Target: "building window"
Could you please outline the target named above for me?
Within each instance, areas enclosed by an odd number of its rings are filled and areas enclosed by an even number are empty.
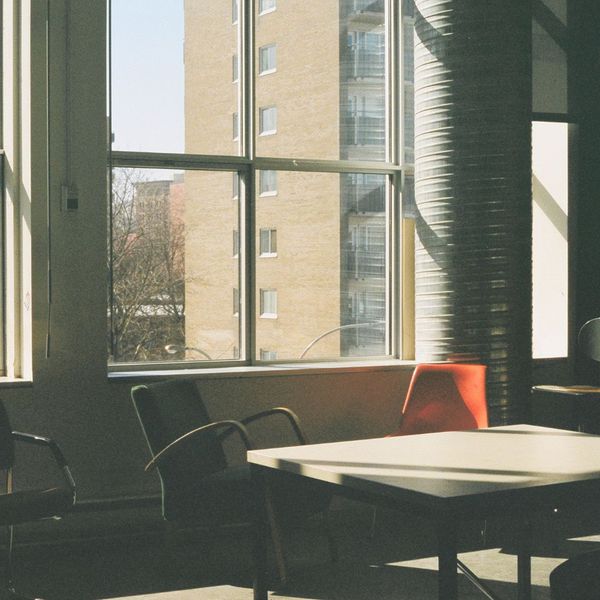
[[[261,15],[270,12],[274,11],[276,8],[276,0],[259,0],[259,14]]]
[[[238,82],[238,76],[239,78],[238,70],[239,72],[238,63],[238,58],[237,54],[236,54],[232,56],[232,82],[234,83]]]
[[[260,229],[260,256],[265,257],[272,257],[277,256],[277,229]]]
[[[260,316],[263,318],[276,318],[278,313],[277,312],[278,308],[277,303],[277,291],[273,289],[260,289]]]
[[[412,225],[399,219],[404,184],[402,135],[391,135],[389,114],[400,130],[411,118],[403,115],[405,83],[390,78],[402,69],[384,69],[382,65],[400,63],[403,41],[389,39],[405,22],[401,9],[389,11],[392,2],[368,2],[352,13],[352,0],[341,2],[344,10],[323,13],[328,22],[317,30],[301,2],[225,2],[218,12],[212,2],[177,2],[160,13],[143,1],[132,12],[129,0],[109,0],[113,27],[111,33],[110,120],[115,136],[108,154],[112,187],[110,225],[109,353],[111,370],[148,369],[159,363],[166,368],[181,368],[182,356],[174,360],[164,346],[199,347],[216,361],[250,366],[267,350],[277,348],[277,360],[335,360],[341,357],[403,356],[400,332],[392,325],[401,311],[402,269],[410,260],[397,264],[402,232]],[[277,11],[272,17],[258,18],[255,27],[231,27],[230,21],[253,23],[252,7],[261,14]],[[282,57],[295,55],[295,68],[282,68]],[[186,353],[185,362],[197,362],[198,354]],[[278,290],[285,290],[280,313],[278,309]],[[376,327],[367,340],[362,328]],[[152,78],[140,76],[152,64]],[[272,78],[257,77],[278,69]],[[144,36],[148,43],[136,44]]]
[[[271,44],[259,48],[259,75],[263,75],[277,71],[276,70],[276,44]]]
[[[233,300],[233,314],[234,316],[238,316],[239,314],[240,298],[239,292],[239,288],[233,288],[232,298]]]
[[[273,170],[261,170],[259,176],[259,192],[261,196],[273,196],[277,194],[277,171]]]
[[[239,139],[239,121],[238,114],[239,113],[235,112],[232,115],[232,137],[234,141]]]
[[[232,0],[232,24],[237,24],[238,20],[238,15],[239,11],[238,4],[238,0]]]
[[[272,106],[270,107],[264,107],[259,109],[259,135],[271,135],[276,133],[277,129],[277,107]]]
[[[239,199],[240,181],[239,173],[235,172],[232,175],[232,198],[235,200]]]
[[[267,350],[261,348],[260,351],[260,360],[263,361],[273,361],[277,359],[277,351]]]

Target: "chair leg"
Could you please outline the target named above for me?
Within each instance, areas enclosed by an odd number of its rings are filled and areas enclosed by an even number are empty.
[[[267,512],[277,567],[281,584],[286,586],[287,580],[287,571],[286,562],[282,539],[282,533],[277,521],[270,487],[267,486],[266,495],[266,504]]]
[[[330,556],[332,563],[337,563],[339,558],[338,547],[333,533],[329,516],[329,511],[327,510],[322,513],[322,518],[327,539]]]
[[[377,507],[373,505],[372,510],[372,514],[371,525],[369,530],[368,537],[369,539],[373,539],[375,536],[377,517]]]
[[[13,558],[14,536],[14,527],[10,525],[6,527],[7,535],[7,549],[4,568],[5,570],[4,575],[7,595],[5,596],[13,600],[42,600],[38,598],[36,599],[18,593],[15,589],[13,578]]]

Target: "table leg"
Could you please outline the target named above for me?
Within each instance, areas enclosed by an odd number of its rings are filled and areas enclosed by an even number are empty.
[[[452,523],[442,522],[438,522],[436,528],[438,543],[438,600],[457,600],[458,596],[457,587],[457,561],[456,538],[456,526]]]
[[[254,567],[255,571],[254,582],[254,600],[267,600],[268,594],[268,573],[267,546],[268,528],[267,495],[265,476],[261,468],[251,464],[250,467],[255,496],[255,500],[256,512],[254,526]]]
[[[518,575],[518,600],[531,600],[531,554],[532,548],[531,544],[532,530],[531,522],[525,521],[521,526],[518,536],[518,554],[517,559],[518,563],[517,567]]]

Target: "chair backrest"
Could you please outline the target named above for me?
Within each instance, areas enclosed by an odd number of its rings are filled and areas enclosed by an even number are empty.
[[[6,470],[10,468],[14,465],[15,454],[14,447],[14,439],[12,435],[12,430],[6,410],[1,401],[0,403],[0,470]]]
[[[153,457],[169,444],[191,430],[210,423],[210,418],[194,381],[186,379],[180,379],[136,386],[131,389],[132,400]],[[196,485],[200,477],[224,469],[227,465],[226,456],[216,434],[208,433],[192,440],[181,448],[172,459],[161,463],[158,469],[163,485],[163,491],[180,490]]]
[[[442,363],[438,364],[418,364],[412,377],[402,411],[402,419],[399,429],[390,435],[402,435],[483,428],[488,426],[485,379],[486,367],[480,364],[454,363]]]
[[[577,342],[579,350],[586,356],[595,361],[600,362],[600,318],[594,318],[587,321],[581,328],[578,334],[578,338]]]

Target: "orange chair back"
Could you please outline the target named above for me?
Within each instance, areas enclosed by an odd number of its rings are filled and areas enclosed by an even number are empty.
[[[438,364],[419,364],[414,371],[403,407],[400,427],[392,436],[483,428],[488,426],[485,380],[486,366],[478,364],[456,363],[442,363]]]

